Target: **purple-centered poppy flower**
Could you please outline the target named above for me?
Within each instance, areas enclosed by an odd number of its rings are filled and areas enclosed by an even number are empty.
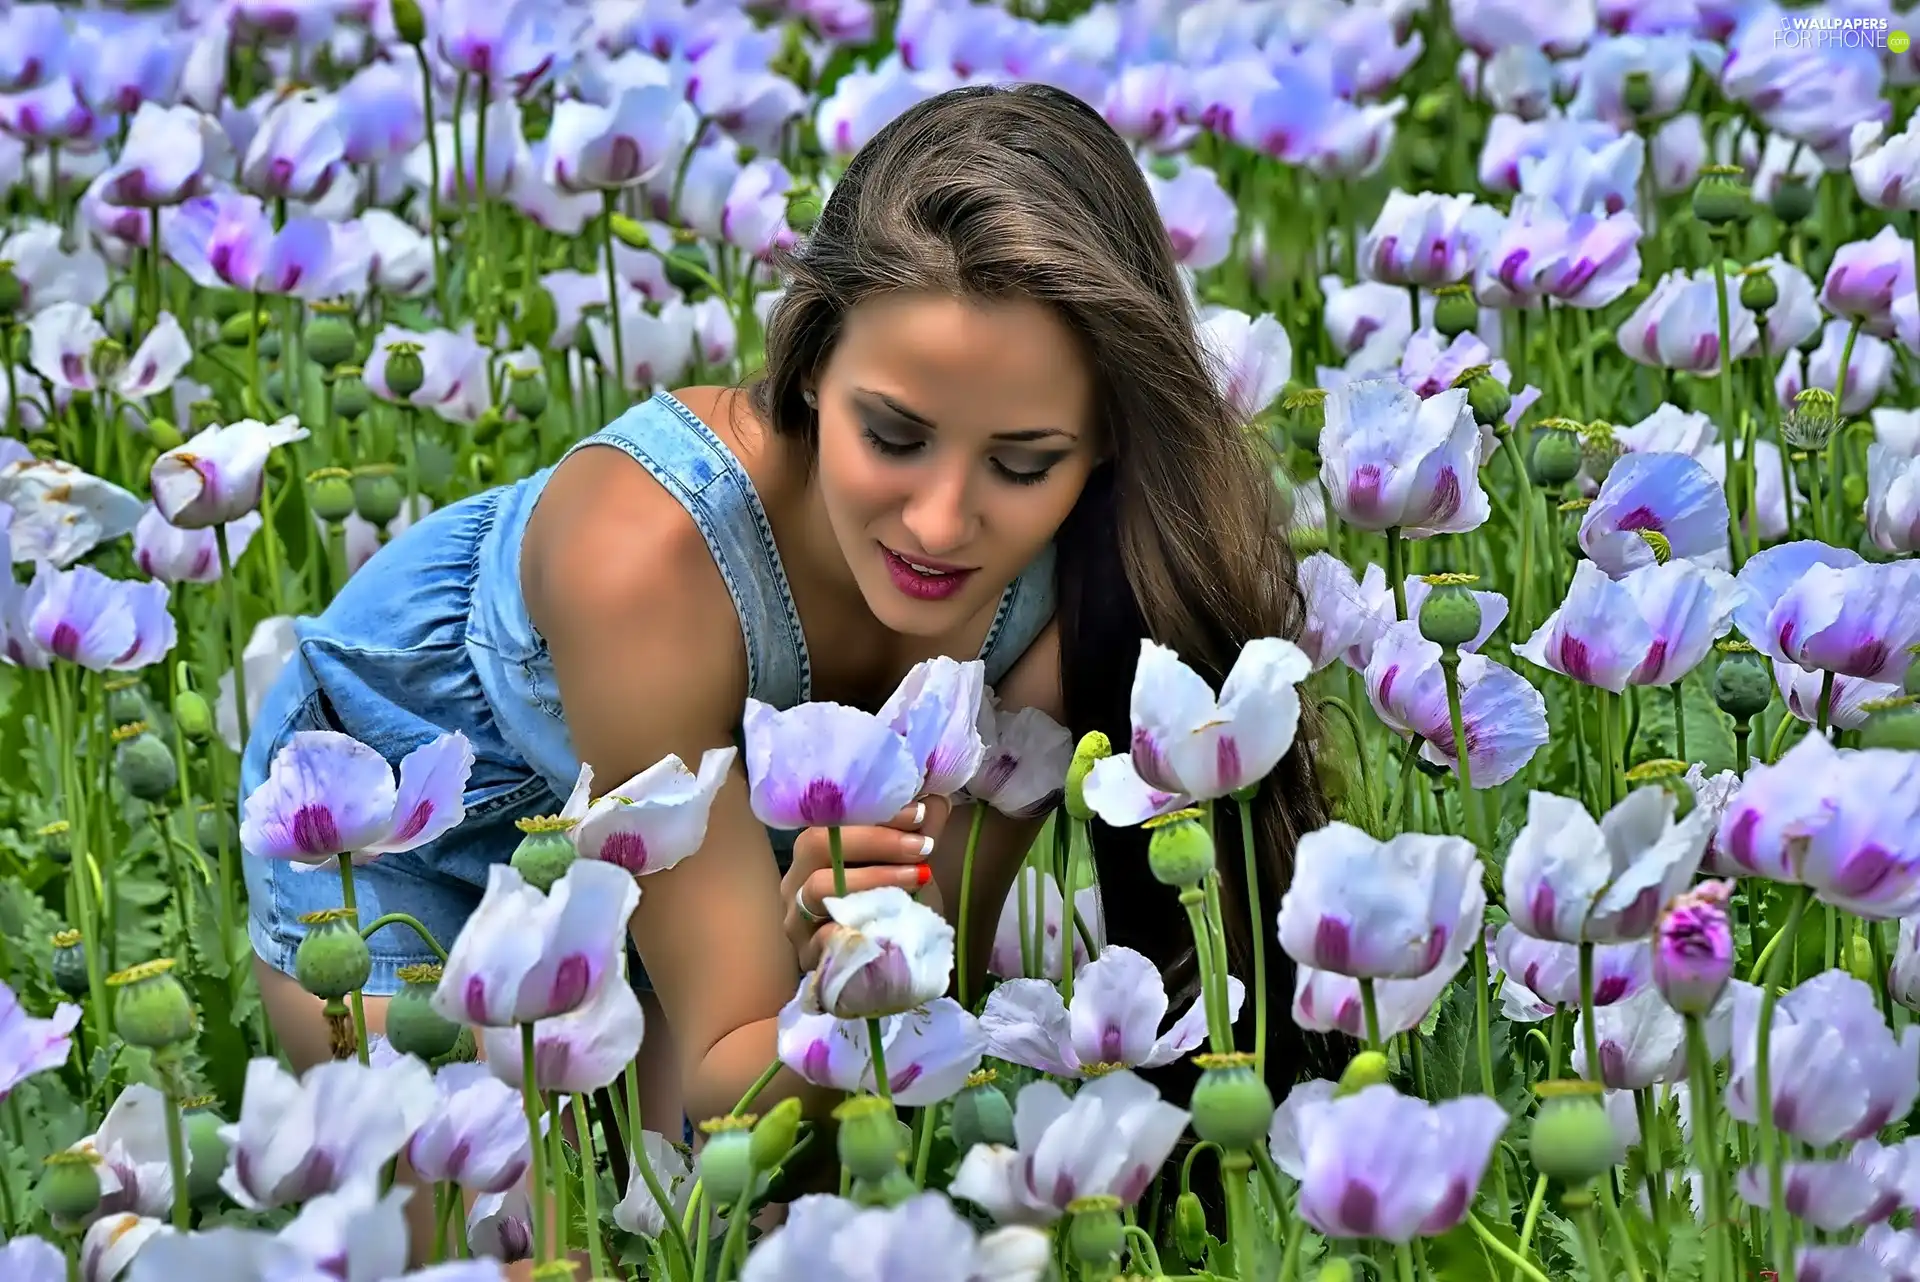
[[[429,410],[448,421],[470,423],[492,403],[488,385],[488,354],[468,330],[454,331],[443,329],[412,331],[388,324],[375,338],[362,378],[372,393],[384,400],[399,401],[386,384],[386,371],[394,346],[403,342],[418,348],[423,378],[420,386],[406,399],[406,403]]]
[[[823,908],[840,928],[829,935],[819,960],[801,988],[800,1001],[808,1014],[829,1014],[842,1019],[859,1019],[898,1014],[925,1004],[946,993],[953,971],[955,930],[945,918],[898,887],[882,887],[824,899]]]
[[[1606,120],[1622,130],[1632,130],[1644,119],[1663,120],[1677,112],[1684,103],[1692,81],[1696,56],[1709,47],[1683,33],[1659,35],[1632,35],[1600,40],[1589,46],[1579,63],[1579,86],[1569,107],[1570,114]],[[1625,103],[1628,78],[1638,73],[1645,77],[1652,96],[1650,104],[1637,113]]]
[[[1159,1030],[1169,1003],[1159,970],[1139,952],[1114,945],[1077,973],[1071,1007],[1065,1003],[1053,981],[1041,979],[1013,979],[999,985],[990,995],[980,1019],[988,1055],[1054,1076],[1077,1079],[1116,1068],[1158,1068],[1179,1059],[1201,1043],[1207,1034],[1206,1011],[1198,999],[1163,1033]],[[1246,992],[1242,982],[1228,976],[1229,1016],[1236,1019]]]
[[[596,799],[591,798],[593,771],[583,763],[575,788],[559,814],[577,822],[570,835],[581,857],[617,864],[636,876],[664,871],[697,851],[704,844],[712,801],[727,778],[737,756],[737,748],[708,749],[702,755],[696,775],[674,753]]]
[[[164,584],[111,579],[87,565],[56,572],[43,563],[17,606],[21,625],[16,641],[23,652],[18,658],[27,666],[42,667],[35,659],[42,656],[63,660],[93,671],[133,670],[150,665],[174,647],[177,630],[168,608],[168,595]]]
[[[1864,1238],[1861,1245],[1803,1245],[1795,1248],[1795,1275],[1799,1282],[1911,1282],[1912,1275],[1903,1270],[1897,1271],[1865,1245]]]
[[[1181,123],[1193,115],[1192,71],[1180,64],[1166,60],[1121,67],[1100,107],[1105,118],[1124,138],[1164,151],[1177,151],[1186,145],[1198,131],[1193,126]]]
[[[1814,1248],[1826,1251],[1847,1251],[1864,1254],[1884,1268],[1886,1282],[1917,1282],[1920,1278],[1920,1231],[1895,1229],[1886,1221],[1867,1226],[1858,1245],[1850,1248]],[[1816,1282],[1835,1282],[1840,1274],[1823,1272],[1820,1265],[1810,1272],[1805,1248],[1796,1259],[1798,1276]],[[1849,1276],[1874,1276],[1863,1270]]]
[[[1462,654],[1458,669],[1462,718],[1474,788],[1489,788],[1511,780],[1549,737],[1544,696],[1520,675],[1478,653]],[[1392,624],[1376,643],[1364,675],[1371,705],[1386,724],[1403,737],[1419,736],[1424,741],[1421,752],[1425,760],[1455,771],[1458,758],[1441,663],[1442,647],[1421,637],[1416,619]]]
[[[1920,755],[1891,749],[1839,750],[1820,735],[1807,735],[1772,764],[1755,763],[1719,821],[1718,850],[1745,873],[1811,887],[1819,900],[1872,920],[1894,919],[1920,911]]]
[[[1900,683],[1871,681],[1827,673],[1776,660],[1771,665],[1775,684],[1789,714],[1808,725],[1818,725],[1824,700],[1827,727],[1838,730],[1855,729],[1864,723],[1868,715],[1865,705],[1876,700],[1900,696],[1903,692]]]
[[[1223,263],[1230,252],[1237,224],[1237,206],[1210,169],[1192,163],[1181,165],[1173,178],[1162,178],[1151,172],[1144,175],[1166,227],[1176,262],[1200,272]]]
[[[323,198],[344,170],[344,140],[337,121],[338,100],[317,91],[302,91],[281,99],[268,109],[249,145],[240,168],[240,183],[255,195],[268,200],[289,200],[310,203]]]
[[[620,189],[648,182],[674,162],[693,141],[696,125],[694,110],[677,89],[665,83],[626,87],[605,105],[569,99],[557,104],[548,137],[546,178],[564,192]]]
[[[1608,575],[1619,580],[1634,571],[1669,559],[1718,558],[1727,546],[1728,506],[1724,489],[1698,461],[1685,455],[1672,453],[1628,453],[1615,462],[1581,523],[1577,538],[1582,549]]]
[[[375,749],[335,730],[297,732],[273,759],[267,779],[245,799],[241,834],[242,848],[254,857],[318,864],[349,854],[357,864],[371,861],[382,854],[414,849],[454,829],[464,817],[463,793],[474,759],[471,744],[459,731],[442,735],[411,752],[400,762],[397,786],[392,768]]]
[[[1470,1095],[1435,1104],[1400,1094],[1389,1085],[1375,1085],[1341,1099],[1308,1099],[1293,1110],[1292,1119],[1299,1150],[1299,1165],[1288,1173],[1300,1180],[1299,1213],[1318,1233],[1337,1238],[1376,1238],[1398,1243],[1445,1233],[1464,1220],[1496,1143],[1509,1121],[1506,1111],[1490,1097]]]
[[[502,1193],[518,1182],[530,1165],[530,1146],[520,1088],[501,1080],[487,1064],[465,1063],[447,1064],[434,1075],[438,1097],[435,1109],[411,1136],[404,1151],[411,1168],[429,1182],[451,1181],[466,1190],[479,1193]]]
[[[425,1063],[409,1055],[374,1068],[349,1059],[318,1064],[296,1079],[273,1058],[255,1058],[248,1064],[239,1120],[220,1128],[220,1138],[229,1146],[228,1165],[220,1180],[221,1188],[247,1209],[264,1210],[301,1202],[342,1188],[362,1178],[378,1179],[385,1164],[399,1154],[415,1131],[435,1112],[439,1098]]]
[[[1571,233],[1571,221],[1582,215],[1610,216],[1630,210],[1635,205],[1645,159],[1645,145],[1637,135],[1628,133],[1613,138],[1597,146],[1564,146],[1520,161],[1520,196],[1544,201],[1570,225],[1569,244],[1582,238]],[[1633,239],[1638,240],[1638,226],[1633,227]]]
[[[1672,195],[1691,190],[1708,160],[1708,145],[1699,113],[1687,112],[1669,118],[1655,131],[1649,147],[1648,167],[1656,194]]]
[[[1902,1178],[1911,1159],[1911,1142],[1890,1148],[1870,1139],[1861,1139],[1838,1160],[1785,1162],[1782,1173],[1782,1203],[1792,1217],[1822,1231],[1835,1232],[1885,1220],[1904,1205],[1907,1181]],[[1743,1167],[1736,1176],[1736,1190],[1748,1204],[1765,1210],[1771,1205],[1769,1172],[1763,1164]]]
[[[1920,553],[1920,456],[1904,455],[1885,445],[1875,441],[1867,447],[1867,475],[1866,523],[1869,536],[1877,547],[1888,553]]]
[[[1360,978],[1414,978],[1428,973],[1450,955],[1463,954],[1477,936],[1485,902],[1481,864],[1472,843],[1462,838],[1408,832],[1381,843],[1354,826],[1336,821],[1301,837],[1296,853],[1294,877],[1278,911],[1278,930],[1281,947],[1299,964]]]
[[[614,864],[577,859],[545,895],[527,884],[509,864],[492,864],[485,893],[452,946],[432,1004],[444,1017],[486,1028],[506,1028],[562,1016],[587,1004],[605,983],[625,983],[621,970],[627,923],[641,892],[633,876]]]
[[[986,747],[979,764],[958,799],[987,805],[1000,813],[1017,818],[1036,818],[1052,808],[1062,795],[1074,747],[1070,733],[1039,708],[1026,707],[1011,711],[1001,707],[992,689],[983,687],[977,730]]]
[[[1410,194],[1395,188],[1360,244],[1360,266],[1369,279],[1390,285],[1430,287],[1465,280],[1472,272],[1484,237],[1490,236],[1499,215],[1488,207],[1476,205],[1472,195],[1443,195],[1427,192]]]
[[[66,1257],[60,1249],[39,1237],[21,1236],[12,1238],[0,1247],[0,1274],[16,1282],[68,1282]]]
[[[683,300],[674,298],[652,311],[622,281],[618,309],[625,363],[624,385],[635,394],[650,393],[657,387],[674,383],[688,367],[699,324],[699,314]],[[602,314],[588,317],[587,328],[596,361],[608,371],[617,367],[610,325]]]
[[[1533,937],[1509,920],[1491,933],[1490,960],[1514,982],[1547,1005],[1578,1008],[1582,1001],[1578,970],[1578,947],[1575,943]],[[1646,987],[1652,977],[1653,958],[1649,946],[1644,942],[1602,944],[1594,949],[1594,1005],[1599,1008],[1624,999]]]
[[[470,76],[487,78],[493,93],[524,97],[561,70],[587,17],[584,12],[553,8],[536,0],[511,0],[504,4],[481,0],[449,0],[441,5],[436,40],[437,51],[450,67]]]
[[[1596,150],[1618,137],[1620,132],[1604,122],[1571,118],[1554,112],[1538,119],[1524,119],[1519,115],[1503,113],[1492,117],[1477,168],[1481,183],[1491,191],[1510,194],[1519,191],[1522,166],[1530,160],[1538,160],[1557,151],[1571,149]]]
[[[954,1000],[943,996],[914,1009],[880,1018],[882,1045],[891,1094],[896,1103],[911,1106],[930,1106],[957,1094],[989,1048],[984,1026]],[[797,994],[779,1014],[778,1054],[785,1065],[813,1085],[849,1092],[874,1092],[877,1088],[867,1022],[806,1013],[802,997]]]
[[[848,160],[890,120],[910,107],[957,83],[950,70],[913,71],[894,55],[872,69],[854,66],[835,83],[834,90],[819,103],[814,116],[815,131],[823,147],[840,161]]]
[[[1530,122],[1541,120],[1553,109],[1557,90],[1555,64],[1538,48],[1509,44],[1485,60],[1468,50],[1462,50],[1455,69],[1463,92],[1486,104],[1500,119]],[[1494,190],[1513,190],[1511,183],[1505,186],[1486,182],[1483,169],[1483,184]]]
[[[1863,330],[1853,337],[1851,351],[1846,350],[1851,325],[1845,320],[1830,320],[1821,328],[1821,342],[1809,354],[1795,349],[1784,354],[1774,384],[1776,397],[1782,405],[1792,405],[1802,390],[1810,386],[1832,393],[1838,387],[1841,393],[1840,409],[1844,418],[1865,413],[1890,388],[1893,371],[1893,345]],[[1848,355],[1844,388],[1839,387],[1841,353]],[[1907,312],[1912,313],[1913,295],[1906,296]]]
[[[143,208],[174,205],[200,194],[206,181],[210,153],[217,153],[219,143],[211,120],[187,106],[164,107],[152,102],[143,102],[132,120],[126,141],[115,162],[100,179],[102,197],[112,205]]]
[[[1659,787],[1637,788],[1597,822],[1579,800],[1539,791],[1530,793],[1526,823],[1515,837],[1503,870],[1503,898],[1515,927],[1532,937],[1568,943],[1620,943],[1643,939],[1653,930],[1659,911],[1692,880],[1713,828],[1697,810],[1676,823],[1674,795]]]
[[[1747,593],[1734,609],[1734,624],[1763,653],[1774,659],[1870,681],[1898,682],[1909,661],[1908,647],[1920,642],[1920,561],[1868,563],[1856,552],[1805,539],[1764,549],[1745,564],[1737,577]]]
[[[395,59],[370,62],[350,76],[334,95],[334,126],[340,137],[343,161],[352,166],[375,166],[405,157],[410,151],[424,142],[426,129],[420,73],[410,61]]]
[[[1653,630],[1642,616],[1635,595],[1592,561],[1580,561],[1564,601],[1527,641],[1514,647],[1514,654],[1580,683],[1621,693],[1637,671],[1648,663],[1654,641]]]
[[[785,217],[787,198],[793,184],[792,176],[778,161],[768,157],[757,157],[741,168],[728,191],[720,212],[721,239],[758,259],[766,259],[777,249],[791,246],[796,238]]]
[[[1684,1015],[1705,1015],[1715,1006],[1732,974],[1734,963],[1734,941],[1726,904],[1734,884],[1728,881],[1708,881],[1682,894],[1665,906],[1656,922],[1652,958],[1652,980],[1670,1007]]]
[[[4,1099],[27,1078],[57,1068],[66,1062],[71,1052],[71,1033],[81,1017],[81,1007],[62,1002],[50,1018],[40,1019],[28,1016],[11,987],[0,982],[0,1101]]]
[[[987,973],[1003,979],[1027,978],[1050,979],[1063,975],[1063,933],[1071,940],[1072,963],[1076,970],[1089,962],[1088,936],[1096,953],[1105,948],[1104,918],[1098,887],[1090,884],[1074,891],[1073,912],[1086,929],[1084,936],[1076,924],[1068,922],[1059,883],[1050,875],[1029,867],[1022,869],[1002,906],[987,964]],[[1032,955],[1035,922],[1039,925],[1041,949],[1037,957]]]
[[[36,313],[28,323],[30,362],[35,370],[57,386],[73,391],[109,391],[127,401],[165,393],[192,360],[192,350],[185,332],[170,313],[162,311],[130,358],[120,348],[107,346],[107,329],[78,303],[61,302]]]
[[[976,1204],[1002,1224],[1050,1225],[1062,1216],[1073,1199],[1107,1193],[1129,1206],[1138,1201],[1186,1129],[1190,1114],[1162,1100],[1156,1087],[1124,1069],[1083,1084],[1071,1098],[1054,1082],[1042,1080],[1023,1086],[1015,1100],[1015,1146],[976,1144],[964,1157],[948,1191]]]
[[[715,41],[692,60],[687,95],[698,112],[745,145],[767,152],[778,152],[783,128],[806,108],[806,95],[789,79],[769,69],[779,52],[783,36],[776,28],[757,28],[746,21],[744,13],[730,23],[725,39]]]
[[[1452,23],[1464,46],[1485,58],[1510,45],[1524,45],[1540,48],[1558,58],[1579,52],[1594,35],[1598,25],[1594,5],[1579,3],[1553,8],[1542,8],[1517,0],[1465,0],[1451,10]]]
[[[1306,620],[1298,642],[1317,672],[1340,660],[1356,670],[1364,670],[1374,643],[1392,621],[1389,591],[1382,568],[1370,563],[1362,581],[1345,562],[1319,550],[1301,560],[1298,575],[1306,603]],[[1409,598],[1409,617],[1418,616]],[[1385,611],[1380,608],[1383,599],[1389,603]]]
[[[1826,970],[1785,993],[1775,1005],[1769,1047],[1769,1094],[1774,1125],[1789,1135],[1815,1147],[1872,1137],[1896,1117],[1904,1116],[1920,1093],[1920,1025],[1909,1025],[1896,1037],[1881,1014],[1871,987],[1841,969]],[[1730,1116],[1750,1124],[1757,1120],[1757,1046],[1761,993],[1755,985],[1732,981],[1732,1071],[1725,1099]]]
[[[1362,281],[1349,285],[1336,276],[1324,276],[1319,283],[1326,302],[1323,311],[1323,324],[1338,356],[1353,356],[1372,340],[1379,339],[1382,349],[1402,351],[1414,328],[1411,304],[1405,289],[1376,281]]]
[[[1887,120],[1891,114],[1880,51],[1864,46],[1847,48],[1814,40],[1810,31],[1797,41],[1778,38],[1786,19],[1770,5],[1752,15],[1731,33],[1720,69],[1720,88],[1730,98],[1751,107],[1768,128],[1815,152],[1825,169],[1844,169],[1849,157],[1849,139],[1854,125],[1865,120]]]
[[[1463,389],[1453,389],[1422,399],[1395,379],[1369,379],[1343,385],[1328,396],[1320,445],[1322,464],[1320,478],[1335,512],[1351,525],[1368,530],[1397,529],[1410,537],[1473,531],[1486,521],[1492,509],[1479,480],[1480,433]]]
[[[1361,982],[1353,977],[1298,965],[1291,1014],[1298,1026],[1309,1031],[1342,1032],[1358,1040],[1368,1036]],[[1427,974],[1407,979],[1382,979],[1373,982],[1375,1006],[1381,1037],[1387,1037],[1419,1027],[1467,960],[1465,951],[1447,956]]]
[[[1521,308],[1537,307],[1548,294],[1548,281],[1567,255],[1569,226],[1565,215],[1543,196],[1521,194],[1474,272],[1474,295],[1482,304]]]
[[[1570,1063],[1577,1075],[1597,1079],[1613,1090],[1638,1091],[1662,1083],[1686,1082],[1688,1071],[1685,1019],[1668,1005],[1658,990],[1650,985],[1625,999],[1594,1011],[1594,1033],[1599,1046],[1597,1075],[1585,1039],[1584,1021],[1576,1021]],[[1734,1008],[1732,998],[1725,993],[1703,1019],[1709,1054],[1714,1062],[1726,1053],[1729,1027]]]
[[[69,1231],[85,1227],[101,1216],[131,1212],[141,1216],[164,1217],[169,1213],[174,1192],[166,1128],[166,1103],[163,1095],[151,1085],[137,1083],[124,1088],[95,1132],[69,1147],[69,1151],[89,1153],[99,1159],[94,1167],[103,1195],[92,1213],[75,1221],[59,1220],[60,1227]]]
[[[65,71],[71,38],[66,14],[60,5],[49,3],[23,3],[10,7],[0,27],[5,39],[0,39],[0,93],[19,94],[34,90]]]
[[[162,222],[162,245],[174,262],[199,285],[316,299],[363,291],[369,260],[368,248],[352,227],[313,217],[291,217],[278,231],[259,198],[228,192],[194,198],[166,212]]]
[[[1632,361],[1652,367],[1702,374],[1717,373],[1722,359],[1719,336],[1717,283],[1710,272],[1675,270],[1661,277],[1651,292],[1620,325],[1615,335],[1620,348]],[[1752,313],[1738,301],[1738,281],[1728,281],[1729,339],[1735,361],[1745,356],[1758,341],[1759,333]]]
[[[1052,1264],[1053,1246],[1050,1236],[1028,1226],[1014,1226],[979,1235],[940,1193],[927,1191],[893,1207],[867,1208],[851,1201],[827,1195],[808,1195],[792,1203],[784,1225],[756,1243],[740,1275],[740,1282],[862,1282],[866,1279],[913,1279],[917,1282],[1042,1282]]]
[[[985,745],[978,728],[984,683],[984,664],[980,660],[959,661],[941,656],[914,665],[875,716],[904,740],[922,774],[921,795],[951,796],[959,791],[978,769],[985,754]]]
[[[588,1093],[610,1086],[637,1057],[645,1032],[644,1014],[631,984],[620,973],[613,973],[579,1008],[536,1021],[534,1028],[534,1082],[542,1092],[564,1094]],[[481,1050],[487,1065],[503,1084],[517,1087],[524,1079],[521,1030],[517,1028],[486,1027],[480,1031]]]
[[[464,1221],[468,1248],[476,1257],[511,1263],[531,1259],[534,1253],[532,1239],[533,1211],[527,1183],[523,1182],[507,1193],[483,1195],[475,1199]],[[543,1119],[543,1135],[547,1125]]]
[[[1888,138],[1885,123],[1879,120],[1867,120],[1855,124],[1849,137],[1850,169],[1856,188],[1863,202],[1880,209],[1911,212],[1920,209],[1920,130],[1911,120],[1903,132]]]
[[[786,829],[886,823],[920,791],[924,774],[906,740],[874,715],[835,703],[808,703],[783,711],[749,698],[743,720],[745,759],[754,814],[763,824]]]
[[[1272,315],[1251,316],[1231,308],[1211,307],[1203,314],[1199,332],[1214,364],[1215,379],[1231,409],[1244,421],[1250,422],[1273,403],[1292,376],[1292,346],[1285,327]]]
[[[1680,680],[1706,657],[1714,642],[1731,631],[1733,610],[1745,593],[1736,580],[1723,570],[1691,561],[1674,561],[1633,571],[1618,582],[1632,600],[1653,639],[1644,659],[1627,677],[1631,685],[1668,686]]]
[[[100,1218],[87,1230],[80,1247],[80,1282],[115,1282],[123,1277],[149,1243],[156,1239],[173,1236],[173,1230],[162,1220],[126,1213]]]
[[[1913,245],[1888,224],[1872,240],[1851,242],[1836,249],[1818,297],[1822,306],[1833,315],[1861,325],[1863,333],[1889,339],[1896,333],[1895,312],[1899,303],[1915,294]]]

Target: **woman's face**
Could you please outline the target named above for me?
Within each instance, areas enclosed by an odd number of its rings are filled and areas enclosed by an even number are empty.
[[[1007,585],[1044,549],[1072,508],[1098,458],[1090,369],[1074,334],[1052,311],[1031,301],[980,303],[939,295],[895,294],[852,308],[818,386],[820,485],[830,525],[864,598],[881,624],[904,635],[938,636],[991,608]]]

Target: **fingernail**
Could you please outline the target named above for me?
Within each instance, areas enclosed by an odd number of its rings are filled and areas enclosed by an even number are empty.
[[[923,859],[931,854],[936,843],[933,837],[924,835],[917,838],[909,837],[905,839],[905,848],[907,852],[917,855]]]
[[[927,808],[924,802],[916,803],[915,811],[910,826],[917,828],[924,822],[927,812]]]
[[[917,880],[918,885],[923,887],[932,879],[932,872],[929,864],[921,864],[916,868]]]

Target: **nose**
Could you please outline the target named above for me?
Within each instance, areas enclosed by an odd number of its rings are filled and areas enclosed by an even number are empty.
[[[968,469],[961,465],[931,471],[909,496],[903,514],[903,523],[925,555],[936,558],[948,557],[965,548],[978,534],[979,522],[971,504]]]

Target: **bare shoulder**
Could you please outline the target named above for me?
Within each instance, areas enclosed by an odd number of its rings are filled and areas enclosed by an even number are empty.
[[[1036,708],[1058,722],[1065,723],[1064,701],[1060,676],[1060,653],[1058,619],[1050,621],[995,688],[1002,707],[1012,710],[1028,707]]]

